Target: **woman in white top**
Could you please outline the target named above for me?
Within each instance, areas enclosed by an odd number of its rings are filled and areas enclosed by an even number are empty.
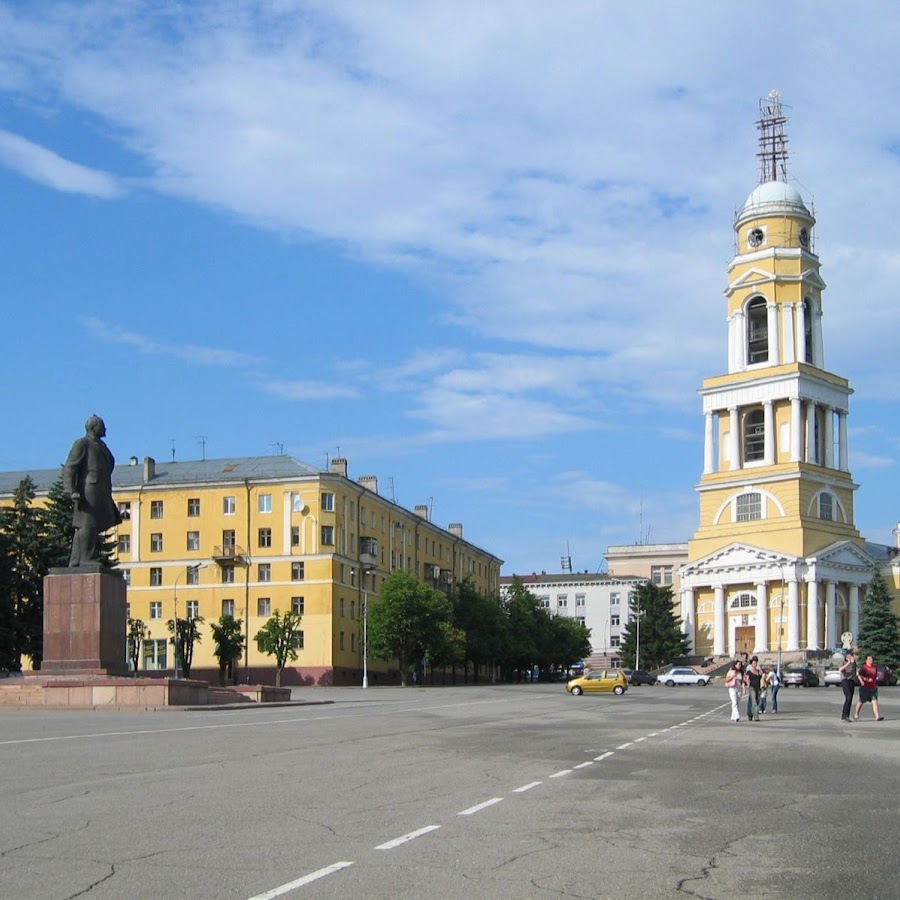
[[[728,689],[731,702],[731,720],[734,722],[740,722],[740,701],[746,681],[746,676],[742,660],[735,660],[726,674],[725,683]]]

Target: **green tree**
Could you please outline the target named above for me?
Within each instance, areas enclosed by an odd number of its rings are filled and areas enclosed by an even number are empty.
[[[646,581],[633,592],[631,600],[632,614],[624,630],[620,654],[626,667],[636,667],[636,661],[645,669],[655,669],[688,652],[689,644],[688,638],[681,632],[681,620],[674,614],[674,603],[671,588],[658,586]],[[638,648],[638,630],[641,642]]]
[[[128,658],[132,665],[133,673],[137,674],[139,667],[143,645],[143,641],[149,636],[149,630],[142,620],[129,618],[127,624],[127,633],[126,638],[127,654]]]
[[[447,626],[452,626],[453,608],[449,598],[440,591],[430,587],[405,571],[395,570],[382,584],[379,601],[370,605],[368,613],[368,646],[372,655],[384,659],[396,659],[400,665],[401,685],[406,686],[408,670],[412,667],[418,669],[421,659],[438,657],[447,645]]]
[[[562,669],[566,669],[573,663],[589,655],[591,651],[591,630],[582,623],[572,618],[557,616],[551,620],[551,663]]]
[[[281,687],[282,673],[288,661],[294,662],[298,657],[297,646],[302,616],[290,610],[282,614],[277,610],[268,620],[255,637],[259,650],[267,655],[274,656],[276,663],[276,686]]]
[[[215,644],[214,653],[219,663],[219,685],[224,685],[226,680],[235,683],[234,668],[236,664],[242,657],[244,649],[244,636],[242,632],[242,620],[229,615],[222,615],[217,623],[212,624],[212,634]]]
[[[502,605],[498,597],[488,597],[481,594],[476,590],[470,578],[466,578],[459,584],[454,597],[454,619],[456,626],[465,634],[465,677],[468,681],[468,662],[472,665],[474,683],[478,682],[480,668],[493,664],[504,655],[507,639],[507,619]]]
[[[13,555],[11,539],[5,530],[0,527],[0,671],[16,671],[20,669],[18,624],[13,601],[12,561]]]
[[[190,619],[167,620],[167,628],[172,636],[168,642],[174,646],[175,658],[175,672],[181,669],[184,678],[190,678],[194,648],[195,644],[202,642],[200,627],[204,621],[203,617],[198,616]]]
[[[875,566],[861,606],[859,632],[857,643],[861,658],[871,654],[879,665],[885,665],[895,668],[900,667],[900,630],[898,630],[898,619],[892,608],[890,589],[879,568]]]
[[[542,608],[539,598],[527,589],[519,578],[515,577],[505,597],[504,607],[507,618],[507,649],[502,662],[505,679],[520,681],[525,673],[530,671],[536,665],[540,665],[541,658],[551,656],[548,637],[551,628],[550,617],[546,610]]]

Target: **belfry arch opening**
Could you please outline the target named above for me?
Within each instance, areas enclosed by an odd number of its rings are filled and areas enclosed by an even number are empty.
[[[750,365],[768,362],[769,358],[769,345],[767,303],[765,297],[754,297],[747,305],[747,358]]]

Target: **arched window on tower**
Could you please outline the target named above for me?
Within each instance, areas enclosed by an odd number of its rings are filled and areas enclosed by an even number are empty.
[[[755,408],[747,413],[744,420],[744,463],[764,460],[765,448],[765,431],[764,410]]]
[[[813,305],[807,297],[803,302],[804,318],[804,329],[805,359],[807,363],[812,364],[816,363],[813,357],[813,325],[812,321],[813,313]]]
[[[748,350],[747,358],[750,365],[767,362],[769,358],[767,301],[762,297],[756,297],[747,305]]]

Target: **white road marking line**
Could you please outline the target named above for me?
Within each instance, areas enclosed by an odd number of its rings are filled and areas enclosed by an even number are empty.
[[[623,744],[616,747],[616,750],[623,750],[633,745],[633,742],[627,742]]]
[[[522,786],[513,790],[513,793],[523,793],[529,790],[542,784],[542,781],[535,781]]]
[[[639,743],[644,741],[648,738],[645,736],[635,739],[634,743]]]
[[[614,755],[614,751],[608,751],[595,758],[596,762],[602,761]]]
[[[659,732],[655,732],[647,736],[651,738],[658,736]]]
[[[342,861],[329,866],[255,896],[250,898],[250,900],[271,900],[275,898],[314,881],[355,864],[350,861]]]
[[[574,766],[574,769],[580,769],[588,767],[593,765],[593,759]]]
[[[458,813],[461,816],[467,816],[472,815],[486,808],[501,802],[503,798],[496,797],[489,800],[469,808]]]
[[[557,772],[548,776],[551,778],[555,778],[563,776],[571,773],[573,769],[565,769]]]
[[[440,825],[430,825],[411,832],[375,847],[376,850],[391,850],[401,845],[418,837],[439,829]]]

